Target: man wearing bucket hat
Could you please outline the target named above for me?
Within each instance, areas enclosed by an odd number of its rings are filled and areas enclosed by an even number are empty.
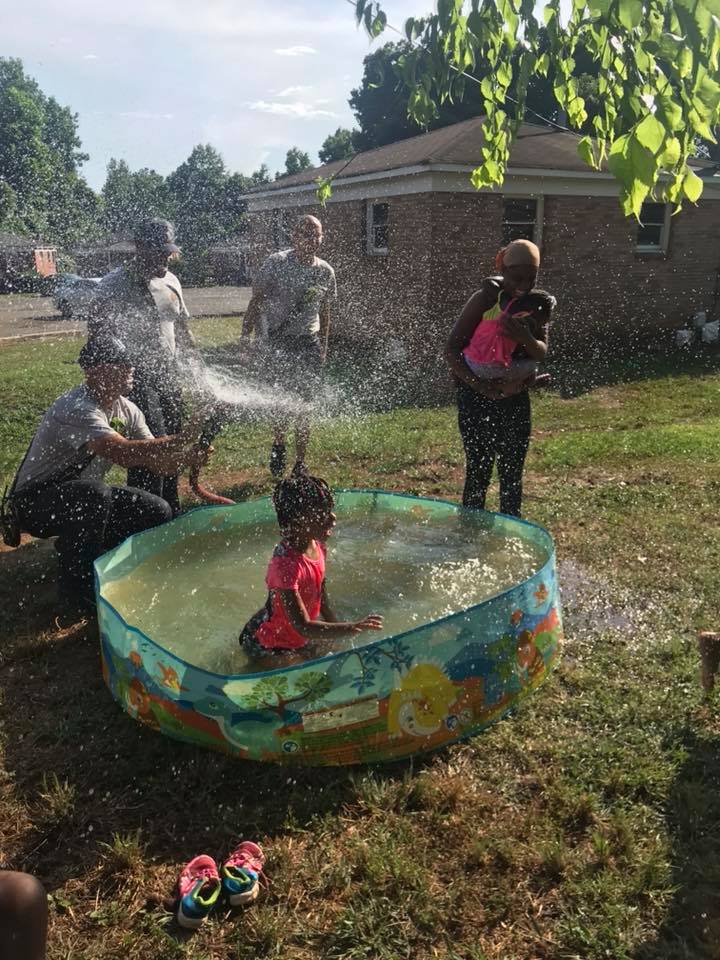
[[[169,261],[180,252],[171,222],[155,218],[140,223],[135,231],[136,256],[130,264],[115,269],[100,281],[90,313],[89,335],[117,336],[124,343],[135,370],[134,388],[130,398],[142,411],[149,427],[155,436],[179,432],[182,421],[182,385],[188,380],[190,365],[181,366],[184,360],[197,361],[193,337],[187,326],[188,314],[179,279],[167,269]],[[176,476],[160,476],[141,466],[129,472],[128,481],[131,485],[155,494],[169,502],[175,515],[180,511]]]
[[[103,477],[113,464],[130,469],[141,467],[156,473],[176,473],[186,466],[201,464],[207,459],[207,449],[196,446],[201,427],[194,423],[182,434],[154,438],[140,409],[126,397],[133,385],[133,364],[123,344],[114,337],[93,337],[82,347],[78,360],[84,374],[84,383],[66,392],[47,409],[23,459],[4,505],[5,536],[8,540],[8,516],[15,520],[15,546],[21,529],[38,538],[57,537],[56,550],[60,566],[61,594],[83,602],[93,600],[93,562],[99,555],[132,534],[166,522],[173,516],[169,503],[158,496],[133,487],[106,484]]]

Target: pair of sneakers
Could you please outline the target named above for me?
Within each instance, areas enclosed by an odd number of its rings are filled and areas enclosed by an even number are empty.
[[[249,841],[242,841],[224,862],[219,870],[213,858],[207,855],[200,855],[194,858],[183,868],[178,881],[179,900],[176,914],[178,924],[185,929],[198,929],[219,902],[222,894],[229,905],[234,907],[249,904],[257,898],[265,857],[262,849],[259,845]]]

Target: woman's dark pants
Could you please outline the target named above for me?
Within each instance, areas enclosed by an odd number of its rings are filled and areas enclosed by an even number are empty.
[[[466,458],[466,477],[463,495],[463,506],[484,509],[488,487],[492,476],[493,465],[497,464],[500,493],[500,513],[520,516],[522,496],[522,477],[531,431],[530,399],[526,390],[508,398],[493,400],[480,395],[461,382],[457,389],[458,421]]]

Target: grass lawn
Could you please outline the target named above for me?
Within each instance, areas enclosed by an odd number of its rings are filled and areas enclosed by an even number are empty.
[[[630,379],[581,392],[577,375],[570,400],[551,393],[534,399],[535,433],[527,468],[525,514],[550,528],[558,545],[567,631],[564,659],[551,680],[516,713],[481,736],[427,759],[379,768],[296,770],[240,763],[162,738],[128,719],[112,701],[100,677],[95,631],[56,607],[50,545],[34,542],[0,556],[0,595],[6,628],[0,650],[2,763],[0,767],[0,857],[3,866],[35,872],[51,891],[51,960],[306,958],[314,960],[491,960],[716,960],[720,955],[720,722],[717,704],[701,701],[693,634],[720,620],[720,542],[716,503],[720,489],[720,361],[697,357],[681,372],[665,361],[633,366]],[[408,408],[322,423],[315,431],[309,460],[334,484],[381,487],[457,498],[463,477],[462,455],[452,408]],[[268,850],[269,889],[240,916],[220,912],[192,938],[179,933],[163,906],[183,862],[201,851],[220,857],[239,836],[258,839]],[[66,338],[1,347],[0,476],[10,476],[44,407],[78,378],[76,338]],[[207,477],[216,487],[249,496],[269,491],[267,428],[254,425],[225,431]],[[234,336],[239,319],[199,321],[197,331],[207,347]]]

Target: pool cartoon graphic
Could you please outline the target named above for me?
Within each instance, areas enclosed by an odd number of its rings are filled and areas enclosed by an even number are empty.
[[[222,751],[236,757],[292,764],[325,765],[389,761],[432,750],[475,734],[512,709],[544,680],[561,655],[562,627],[553,542],[548,532],[534,524],[495,514],[491,522],[510,536],[523,538],[542,548],[545,561],[527,580],[478,604],[399,634],[313,660],[266,672],[223,676],[187,663],[125,620],[104,595],[107,585],[127,575],[143,560],[194,533],[256,522],[258,517],[273,514],[269,499],[227,506],[198,508],[163,527],[135,535],[95,562],[103,677],[113,696],[129,715],[164,735]],[[337,514],[360,503],[380,504],[384,510],[462,514],[462,508],[451,502],[375,491],[344,491],[337,496]]]

